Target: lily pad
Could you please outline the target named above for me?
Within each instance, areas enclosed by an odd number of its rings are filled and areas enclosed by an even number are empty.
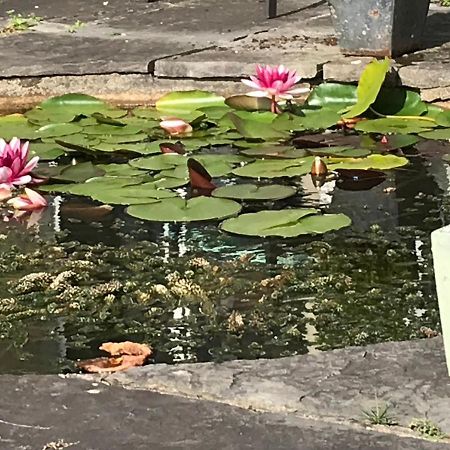
[[[83,128],[83,133],[87,135],[103,135],[108,136],[115,135],[126,136],[138,134],[142,132],[142,127],[138,127],[129,125],[122,126],[118,126],[106,124],[99,124],[92,126],[87,126]]]
[[[36,134],[35,139],[40,138],[49,138],[66,136],[74,134],[79,133],[83,130],[83,128],[73,123],[53,123],[51,124],[45,125],[36,130]]]
[[[90,178],[97,177],[104,175],[105,171],[102,169],[94,165],[89,161],[73,165],[63,168],[59,174],[53,176],[51,177],[59,181],[76,182],[84,182]]]
[[[271,100],[266,97],[255,97],[244,95],[235,95],[230,97],[225,100],[225,104],[232,108],[237,110],[254,111],[271,111]]]
[[[355,104],[357,100],[356,86],[333,83],[323,83],[313,89],[306,100],[306,104],[312,106],[325,107],[338,112]]]
[[[63,147],[57,144],[49,143],[33,143],[30,147],[30,156],[39,156],[41,161],[47,161],[54,160],[61,156],[65,154],[67,150]]]
[[[366,149],[358,149],[349,147],[341,146],[329,147],[315,148],[307,149],[309,153],[314,155],[321,156],[334,156],[342,158],[357,158],[364,157],[370,154],[370,150]]]
[[[187,200],[180,198],[174,198],[162,200],[151,204],[143,205],[134,205],[127,208],[127,213],[132,216],[143,220],[169,222],[179,222],[200,221],[221,219],[235,215],[239,213],[241,209],[241,205],[234,201],[226,199],[200,196]]]
[[[413,91],[398,87],[394,88],[382,88],[371,108],[377,112],[384,115],[413,116],[419,116],[427,111],[427,106],[421,99],[421,95]]]
[[[303,158],[282,160],[259,160],[233,170],[233,174],[243,177],[258,178],[267,178],[290,177],[301,176],[310,172],[314,157],[311,156]]]
[[[450,128],[444,128],[440,129],[436,129],[432,131],[424,132],[420,133],[419,136],[426,139],[441,140],[450,140]]]
[[[276,184],[259,186],[254,184],[237,184],[233,185],[229,185],[217,188],[210,194],[215,197],[225,198],[239,200],[281,200],[292,196],[296,194],[296,189],[290,186],[280,185]]]
[[[139,184],[141,185],[137,185],[120,187],[103,189],[104,190],[97,189],[88,195],[93,199],[106,204],[110,203],[113,204],[129,205],[140,204],[148,204],[156,201],[156,200],[168,198],[177,197],[177,193],[163,189],[155,189],[153,185]]]
[[[404,119],[400,118],[383,118],[372,120],[366,120],[359,122],[355,125],[355,130],[370,133],[377,133],[386,135],[389,134],[415,134],[427,131],[435,126],[435,123],[427,120],[417,119]]]
[[[227,116],[231,121],[234,125],[236,129],[242,136],[246,138],[266,140],[276,140],[286,138],[290,136],[287,132],[281,131],[274,129],[271,125],[266,122],[261,121],[255,118],[243,119],[238,115],[234,113],[229,113]]]
[[[23,115],[19,114],[11,114],[13,115],[1,116],[0,119],[0,137],[9,142],[13,137],[17,137],[21,139],[36,139],[36,131],[38,127],[31,124],[29,122]]]
[[[159,147],[152,146],[148,143],[117,143],[101,142],[94,146],[93,149],[105,152],[131,152],[145,155],[161,153]]]
[[[372,150],[370,151],[383,152],[390,151],[411,146],[417,143],[420,139],[416,136],[412,135],[405,134],[407,135],[393,135],[385,136],[385,142],[381,142],[381,140],[374,140],[371,136],[367,135],[362,135],[360,139],[360,143],[361,147],[366,148]]]
[[[196,110],[200,108],[214,106],[224,106],[224,97],[209,92],[197,90],[192,90],[190,91],[177,91],[171,92],[165,95],[158,100],[155,105],[157,110],[165,114],[169,113],[177,116],[180,113],[184,113]]]
[[[390,62],[388,58],[383,59],[385,60],[374,60],[367,65],[360,77],[357,89],[357,103],[347,112],[341,117],[347,119],[357,117],[366,111],[370,105],[374,103],[377,97],[383,83],[386,75],[390,67]]]
[[[362,169],[387,170],[407,165],[409,162],[407,158],[389,154],[385,155],[373,154],[363,158],[327,158],[326,162],[330,170],[341,169]]]
[[[266,158],[270,158],[293,159],[300,158],[308,155],[308,152],[304,149],[298,149],[290,146],[274,145],[267,146],[263,146],[259,144],[257,147],[249,148],[240,150],[240,154],[241,153],[247,156],[257,156]]]
[[[266,210],[255,213],[245,214],[226,220],[220,225],[220,229],[231,233],[252,236],[267,237],[271,236],[284,237],[295,237],[300,235],[315,234],[321,234],[326,232],[343,228],[351,224],[350,218],[343,214],[318,214],[318,211],[314,209],[287,209],[289,210],[271,211]]]

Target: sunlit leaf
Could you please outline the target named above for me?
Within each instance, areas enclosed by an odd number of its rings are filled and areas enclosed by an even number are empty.
[[[220,187],[214,190],[211,195],[216,197],[240,200],[253,200],[257,201],[266,200],[278,200],[290,197],[296,194],[296,189],[290,186],[280,185],[279,184],[263,185],[259,186],[254,184],[237,184],[233,185],[228,185]]]

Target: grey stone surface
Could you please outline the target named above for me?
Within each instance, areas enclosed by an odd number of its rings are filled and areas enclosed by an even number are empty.
[[[128,390],[118,387],[55,376],[12,376],[2,375],[0,379],[0,449],[5,450],[46,450],[67,448],[85,450],[146,450],[179,449],[210,450],[216,448],[222,450],[388,450],[438,450],[448,448],[447,444],[430,442],[409,436],[366,429],[356,426],[302,419],[285,415],[253,412],[213,402],[186,399],[137,390]]]
[[[148,389],[173,394],[218,401],[245,408],[282,413],[293,413],[303,417],[312,417],[324,420],[350,422],[361,419],[362,411],[372,408],[379,402],[392,404],[392,413],[403,427],[407,427],[413,418],[425,417],[439,424],[448,434],[450,430],[450,378],[447,373],[442,340],[438,339],[380,344],[375,346],[349,348],[335,351],[273,360],[236,361],[219,364],[189,364],[177,366],[149,366],[109,376],[107,380],[132,388]]]

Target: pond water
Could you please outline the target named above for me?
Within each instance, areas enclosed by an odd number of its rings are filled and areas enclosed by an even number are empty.
[[[428,337],[440,331],[430,248],[430,232],[450,222],[450,166],[442,161],[442,154],[450,151],[448,144],[424,141],[405,151],[411,164],[388,172],[384,182],[368,190],[349,190],[332,180],[320,188],[315,188],[309,175],[297,180],[300,191],[296,197],[282,201],[282,205],[317,207],[327,212],[348,214],[353,226],[321,236],[288,239],[239,237],[219,231],[216,222],[182,224],[145,222],[129,217],[120,206],[110,211],[86,206],[99,204],[80,197],[65,195],[51,197],[50,207],[43,211],[41,217],[29,216],[0,223],[0,373],[50,372],[74,371],[74,360],[99,356],[99,344],[112,340],[130,340],[149,343],[155,350],[153,363],[194,362],[266,357],[272,358],[377,342]],[[245,211],[253,211],[253,205],[245,204]]]

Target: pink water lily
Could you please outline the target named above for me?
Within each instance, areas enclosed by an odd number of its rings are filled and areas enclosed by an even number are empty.
[[[22,194],[7,201],[7,203],[17,210],[26,211],[31,211],[43,208],[43,207],[47,206],[47,200],[38,193],[26,187],[24,194]]]
[[[293,95],[308,92],[308,89],[303,88],[293,89],[294,86],[300,81],[301,77],[297,75],[296,70],[289,70],[282,65],[274,66],[268,66],[256,65],[256,76],[251,76],[250,79],[242,79],[241,81],[248,86],[256,90],[249,93],[246,95],[258,97],[269,97],[272,101],[272,112],[277,112],[276,102],[282,99],[292,99]]]
[[[193,130],[192,126],[187,122],[181,119],[177,118],[164,118],[160,123],[160,127],[162,128],[172,136],[174,136],[191,133]]]
[[[0,185],[12,187],[13,186],[21,186],[29,183],[33,180],[30,173],[37,165],[39,157],[34,157],[28,161],[29,153],[29,142],[21,143],[20,139],[14,137],[8,144],[2,139],[0,139]]]

